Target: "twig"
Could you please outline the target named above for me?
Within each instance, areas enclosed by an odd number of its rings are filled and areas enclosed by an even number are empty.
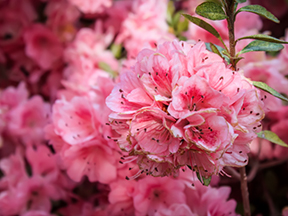
[[[247,178],[246,174],[245,167],[241,167],[240,169],[241,181],[241,190],[243,203],[244,209],[244,215],[247,216],[251,216],[250,206],[249,199],[249,195],[247,183]]]
[[[270,161],[262,164],[260,164],[259,168],[260,170],[268,168],[279,165],[285,162],[287,162],[288,159],[287,158],[283,159],[274,161]]]

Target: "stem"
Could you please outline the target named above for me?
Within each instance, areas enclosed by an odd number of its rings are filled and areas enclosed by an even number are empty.
[[[222,5],[225,7],[225,11],[227,16],[227,20],[229,35],[230,61],[232,70],[236,71],[236,62],[237,64],[235,53],[235,46],[236,46],[234,29],[235,15],[234,10],[235,4],[235,0],[225,0],[226,4]],[[244,208],[244,215],[247,216],[251,216],[249,199],[249,195],[247,183],[247,179],[245,167],[241,167],[243,168],[240,168],[241,188],[243,204]],[[257,168],[255,172],[257,172]]]
[[[247,183],[247,179],[245,167],[241,167],[240,169],[241,181],[241,190],[243,203],[244,209],[244,215],[247,216],[251,216],[250,206],[249,199],[249,195]]]
[[[236,71],[235,51],[235,44],[236,46],[235,40],[234,27],[235,17],[234,12],[235,0],[226,0],[225,11],[226,9],[227,20],[229,35],[229,40],[230,58],[231,68]]]

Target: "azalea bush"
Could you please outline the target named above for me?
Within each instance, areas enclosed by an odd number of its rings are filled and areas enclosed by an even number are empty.
[[[288,36],[285,32],[288,4],[283,0],[278,0],[272,3],[253,0],[215,0],[211,1],[197,0],[173,1],[161,0],[0,0],[0,215],[43,216],[135,216],[252,215],[288,215],[287,159],[288,145],[288,98]]]

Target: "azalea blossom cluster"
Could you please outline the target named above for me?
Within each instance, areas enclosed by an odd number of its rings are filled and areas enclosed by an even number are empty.
[[[174,41],[160,44],[155,51],[146,49],[140,52],[137,57],[137,61],[133,69],[120,76],[120,81],[114,88],[111,94],[107,99],[107,105],[113,112],[110,116],[113,127],[120,135],[117,141],[121,149],[128,151],[130,156],[137,155],[137,162],[142,172],[156,176],[176,175],[179,168],[186,165],[206,178],[219,173],[224,166],[244,166],[248,162],[249,143],[256,137],[255,133],[261,130],[260,120],[264,117],[263,105],[260,99],[260,94],[247,79],[239,73],[229,69],[221,57],[206,50],[205,44],[201,42],[194,45],[183,42]]]
[[[261,148],[261,143],[254,137],[262,128],[271,129],[286,141],[287,107],[282,105],[281,101],[253,87],[251,80],[263,81],[282,93],[287,94],[287,47],[277,56],[271,57],[262,52],[244,55],[245,59],[239,62],[239,70],[235,71],[219,56],[207,50],[204,42],[214,42],[219,45],[213,36],[188,23],[181,17],[178,22],[187,25],[179,32],[167,17],[175,17],[172,11],[182,11],[193,14],[196,6],[203,1],[194,0],[174,2],[166,0],[92,0],[0,0],[0,215],[42,216],[143,215],[167,216],[178,215],[236,215],[236,200],[229,198],[231,189],[223,183],[218,174],[224,174],[226,166],[240,167],[247,165],[250,148],[254,157],[261,159],[286,158],[282,147],[275,148],[272,143],[267,143],[268,148]],[[243,13],[236,22],[236,36],[241,37],[261,30],[262,22],[257,16]],[[225,42],[228,43],[226,21],[211,23],[220,32]],[[196,176],[203,178],[212,178],[210,186],[203,186]],[[238,44],[237,50],[246,46],[244,42]],[[187,39],[186,43],[178,38]]]

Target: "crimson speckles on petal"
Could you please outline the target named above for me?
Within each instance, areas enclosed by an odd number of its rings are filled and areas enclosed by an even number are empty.
[[[157,176],[177,175],[178,169],[182,166],[188,165],[193,170],[198,172],[203,176],[207,177],[220,172],[224,166],[244,166],[247,162],[248,144],[256,135],[261,128],[260,120],[264,117],[263,104],[259,97],[259,93],[248,80],[239,73],[231,70],[219,56],[206,50],[205,46],[202,42],[192,45],[185,42],[173,41],[158,45],[156,51],[146,49],[139,53],[135,66],[121,76],[120,80],[106,101],[107,106],[113,111],[110,115],[110,121],[113,129],[120,134],[116,141],[123,150],[128,151],[130,156],[136,156],[140,170],[136,175],[127,179],[133,179],[142,174]],[[122,126],[119,121],[125,122]]]

